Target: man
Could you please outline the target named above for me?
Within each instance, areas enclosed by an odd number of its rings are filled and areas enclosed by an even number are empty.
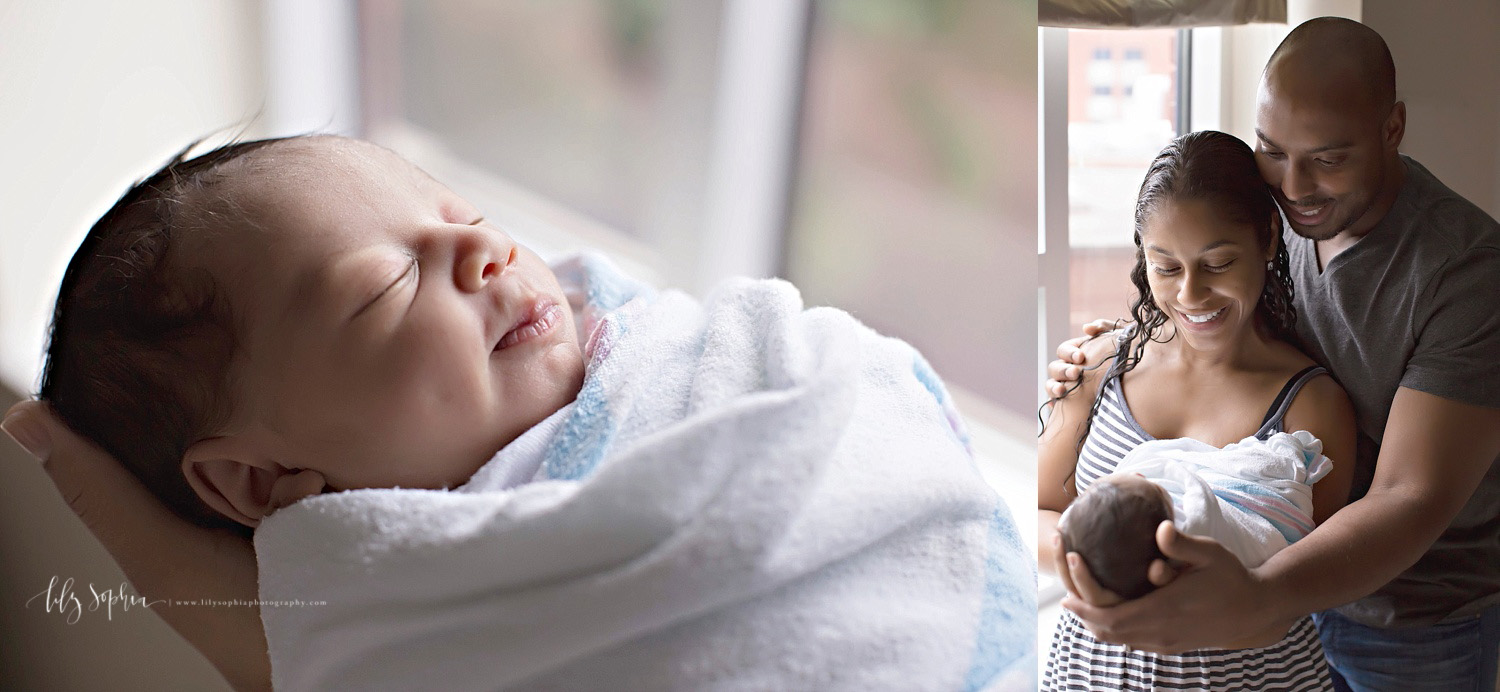
[[[1158,537],[1165,554],[1184,563],[1174,581],[1142,599],[1106,608],[1086,569],[1058,570],[1077,593],[1063,600],[1101,639],[1161,653],[1220,646],[1244,635],[1314,612],[1339,689],[1494,690],[1500,631],[1500,335],[1500,224],[1447,188],[1418,163],[1397,153],[1404,133],[1405,105],[1395,100],[1393,59],[1378,33],[1353,21],[1321,17],[1294,28],[1268,61],[1258,90],[1255,149],[1260,168],[1285,215],[1302,348],[1332,371],[1351,396],[1359,420],[1360,444],[1352,502],[1308,536],[1251,571],[1216,543],[1163,528]],[[1048,373],[1056,380],[1074,380],[1080,360],[1075,339],[1062,345]],[[1102,338],[1089,346],[1088,362],[1105,357]]]

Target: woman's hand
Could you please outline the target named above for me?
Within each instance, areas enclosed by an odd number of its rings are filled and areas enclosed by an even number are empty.
[[[38,459],[68,505],[119,564],[137,592],[148,599],[241,601],[253,602],[258,595],[256,558],[250,541],[230,531],[206,529],[187,522],[168,509],[111,456],[61,423],[45,403],[27,400],[15,405],[6,413],[2,428]],[[236,690],[270,690],[270,662],[257,606],[234,607],[166,607],[153,610],[205,656]]]

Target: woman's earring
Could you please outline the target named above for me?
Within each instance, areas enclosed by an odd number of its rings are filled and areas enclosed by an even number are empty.
[[[1266,264],[1266,268],[1269,272],[1274,270],[1274,261],[1268,261]]]

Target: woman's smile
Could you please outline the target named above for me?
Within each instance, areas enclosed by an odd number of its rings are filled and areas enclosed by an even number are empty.
[[[1192,331],[1201,332],[1216,329],[1223,324],[1228,313],[1228,306],[1224,306],[1212,311],[1201,311],[1188,312],[1180,310],[1175,311],[1183,318],[1183,326]]]

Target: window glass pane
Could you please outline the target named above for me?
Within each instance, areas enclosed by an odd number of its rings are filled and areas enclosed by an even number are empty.
[[[378,138],[382,126],[415,127],[435,137],[459,157],[626,232],[639,233],[661,213],[681,182],[703,177],[721,3],[660,0],[549,0],[545,2],[492,2],[476,0],[369,0],[361,3],[365,59],[373,102],[368,105],[371,132]]]
[[[786,253],[786,275],[801,288],[809,302],[841,306],[881,332],[897,335],[917,346],[948,381],[989,398],[1024,420],[1034,417],[1036,393],[1036,51],[1035,4],[980,0],[831,0],[817,3],[811,39],[800,148]]]
[[[1152,30],[1070,30],[1068,38],[1068,87],[1070,287],[1070,322],[1075,325],[1087,320],[1127,316],[1133,291],[1128,276],[1134,261],[1133,222],[1135,198],[1151,160],[1177,133],[1175,122],[1177,86],[1177,29]]]

